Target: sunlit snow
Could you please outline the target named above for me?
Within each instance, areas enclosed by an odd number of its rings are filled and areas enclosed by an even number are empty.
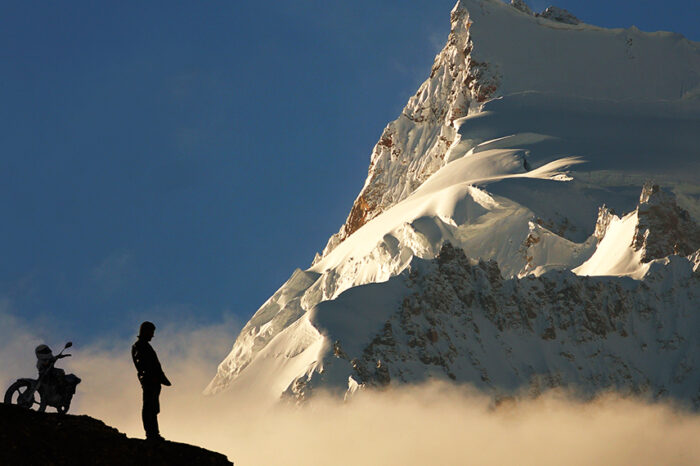
[[[453,11],[452,42],[438,55],[431,75],[395,122],[389,124],[372,156],[372,166],[364,189],[382,187],[381,211],[341,242],[338,235],[308,270],[298,271],[253,315],[207,389],[208,394],[235,387],[263,387],[273,395],[306,393],[306,383],[354,391],[362,384],[350,359],[364,355],[410,294],[411,274],[439,275],[432,261],[446,243],[462,249],[470,259],[494,260],[506,284],[483,284],[498,297],[502,287],[513,287],[513,296],[527,301],[528,296],[559,296],[546,286],[576,289],[583,297],[633,300],[630,318],[615,324],[616,337],[603,332],[601,341],[557,341],[554,329],[541,318],[528,335],[497,331],[484,317],[472,317],[477,333],[451,335],[461,357],[444,366],[410,360],[411,349],[405,346],[404,361],[386,369],[377,359],[377,378],[386,370],[409,381],[448,376],[487,387],[516,387],[541,377],[562,377],[562,381],[596,389],[614,384],[664,385],[663,356],[654,359],[630,351],[633,344],[679,356],[688,344],[692,353],[679,363],[682,367],[698,367],[699,351],[690,334],[666,333],[658,327],[689,313],[699,289],[688,258],[677,257],[642,262],[642,251],[632,248],[640,191],[646,182],[655,181],[674,194],[679,205],[695,217],[700,211],[698,128],[700,124],[700,46],[673,33],[644,33],[634,28],[611,30],[584,24],[571,25],[531,16],[496,0],[461,0]],[[465,84],[454,77],[470,79],[466,68],[477,61],[493,93],[484,103],[463,92]],[[660,309],[674,308],[655,324],[637,313],[650,301]],[[426,326],[422,329],[442,356],[453,350]],[[692,397],[679,375],[675,395]],[[698,327],[697,315],[692,314],[682,332]],[[600,226],[599,208],[615,211]],[[554,307],[540,310],[552,319],[562,318]],[[474,48],[465,60],[465,54],[454,48],[456,43]],[[680,285],[688,287],[687,294],[675,296],[671,290]],[[589,360],[599,354],[619,362]],[[450,333],[454,323],[443,323],[442,331]],[[697,370],[684,375],[696,380],[700,375]],[[639,333],[630,340],[628,327]]]

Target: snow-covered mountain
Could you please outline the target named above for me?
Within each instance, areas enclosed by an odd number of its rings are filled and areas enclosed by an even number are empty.
[[[700,205],[700,46],[674,33],[606,29],[584,24],[567,11],[553,7],[534,15],[523,1],[460,0],[451,13],[451,30],[445,47],[436,57],[430,75],[397,118],[386,127],[372,153],[367,180],[342,227],[308,269],[297,271],[248,321],[206,392],[252,387],[275,398],[285,393],[302,399],[319,387],[346,393],[365,386],[416,382],[435,377],[470,383],[497,395],[564,385],[588,394],[610,387],[682,399],[700,408]]]

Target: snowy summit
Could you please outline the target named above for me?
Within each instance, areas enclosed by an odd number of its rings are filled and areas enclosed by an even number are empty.
[[[450,14],[451,31],[427,78],[397,118],[386,126],[371,154],[368,177],[345,222],[306,271],[297,269],[286,283],[266,301],[245,326],[205,392],[254,388],[276,399],[284,394],[303,400],[319,387],[347,396],[357,389],[441,378],[470,384],[495,395],[567,386],[589,395],[610,388],[657,397],[670,396],[700,408],[700,226],[700,135],[700,45],[674,33],[602,28],[582,23],[571,13],[553,6],[536,15],[522,0],[460,0]]]

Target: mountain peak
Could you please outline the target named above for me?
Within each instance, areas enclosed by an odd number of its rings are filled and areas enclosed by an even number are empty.
[[[497,0],[460,0],[451,13],[450,33],[427,78],[396,120],[388,124],[373,150],[366,181],[343,226],[307,271],[298,270],[247,322],[206,392],[213,393],[238,385],[305,398],[315,386],[351,393],[359,387],[417,382],[432,377],[444,377],[495,392],[573,384],[591,392],[616,387],[676,396],[700,407],[698,353],[688,351],[699,316],[691,311],[700,289],[698,242],[700,234],[688,211],[700,216],[697,180],[687,174],[697,173],[697,125],[700,115],[700,47],[673,34],[605,29],[572,21],[560,10],[549,9],[548,16],[527,14],[523,1],[507,4]],[[643,181],[661,172],[669,193],[652,184],[639,191]],[[673,372],[657,370],[669,361],[676,361]]]
[[[398,119],[388,124],[372,152],[367,178],[364,186],[354,203],[346,221],[338,233],[331,237],[321,257],[326,255],[346,238],[391,206],[406,198],[431,175],[445,164],[445,155],[455,139],[454,121],[477,111],[481,104],[493,96],[499,85],[497,73],[491,72],[488,63],[472,58],[473,46],[470,33],[471,21],[466,0],[459,0],[451,11],[450,20],[450,32],[445,46],[436,56],[428,78],[409,100]]]
[[[464,1],[462,0],[458,0],[455,5],[451,11],[452,16],[461,14],[463,13],[468,14],[468,12]]]
[[[480,113],[484,105],[499,97],[537,93],[611,102],[632,100],[647,101],[690,99],[700,93],[700,46],[675,35],[642,32],[637,29],[606,29],[584,24],[564,9],[549,6],[542,14],[532,15],[524,1],[515,0],[509,5],[496,0],[459,0],[451,11],[449,35],[444,48],[436,56],[428,78],[410,99],[398,118],[386,126],[372,152],[366,181],[339,232],[331,237],[318,260],[330,253],[335,247],[371,220],[408,197],[431,175],[452,159],[445,156],[458,142],[463,153],[474,147],[470,141],[459,140],[456,127],[464,119]]]

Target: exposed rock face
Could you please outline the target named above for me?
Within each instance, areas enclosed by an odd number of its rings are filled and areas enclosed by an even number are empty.
[[[567,10],[555,6],[551,6],[546,9],[540,14],[538,16],[562,23],[576,25],[581,23],[581,21]]]
[[[638,209],[638,223],[633,242],[633,249],[638,250],[643,250],[642,262],[647,262],[674,254],[684,256],[691,255],[700,248],[700,227],[693,221],[688,212],[678,206],[672,193],[662,190],[658,185],[649,183],[643,188]]]
[[[700,249],[699,249],[689,256],[688,257],[689,261],[693,264],[693,270],[696,272],[700,272]]]
[[[579,277],[568,271],[550,272],[537,278],[503,279],[495,261],[475,261],[447,243],[433,261],[418,261],[410,271],[392,280],[406,280],[407,290],[396,310],[357,354],[345,351],[346,341],[335,339],[333,360],[323,363],[330,373],[343,368],[358,384],[378,388],[389,383],[409,383],[435,377],[471,383],[483,390],[497,394],[520,393],[524,388],[530,395],[555,386],[573,386],[585,397],[610,388],[657,398],[669,395],[700,408],[700,347],[694,335],[700,320],[694,301],[700,288],[700,275],[693,273],[686,259],[679,259],[676,272],[661,267],[650,274],[648,283],[619,277]],[[317,373],[309,381],[295,386],[303,388],[303,396],[308,396],[314,386],[328,386],[330,378]],[[664,285],[668,273],[684,274],[672,290]],[[659,364],[667,369],[658,371]]]
[[[179,465],[228,466],[233,465],[224,455],[186,444],[171,442],[152,442],[136,439],[129,439],[125,435],[97,420],[86,416],[63,415],[50,413],[39,413],[14,406],[0,403],[0,462],[3,466],[20,465],[35,465],[74,466],[78,465],[117,466],[131,465],[138,466],[175,466]]]
[[[511,5],[518,10],[529,15],[532,15],[567,24],[576,25],[582,22],[575,16],[565,9],[554,6],[550,6],[541,13],[533,13],[532,11],[524,0],[511,0]]]
[[[445,164],[445,155],[457,134],[452,122],[477,110],[481,103],[494,96],[499,86],[499,78],[489,63],[476,60],[473,54],[474,45],[469,31],[471,23],[467,9],[459,1],[451,13],[451,30],[445,47],[436,57],[429,77],[421,86],[405,107],[398,119],[390,123],[384,130],[372,153],[367,179],[363,188],[352,206],[349,216],[339,232],[331,237],[323,252],[324,256],[348,236],[389,207],[406,198],[432,174]]]
[[[594,233],[595,238],[599,241],[603,239],[612,219],[615,217],[615,212],[605,206],[600,207]]]
[[[533,15],[532,11],[526,3],[522,0],[511,0],[511,5],[515,8],[529,15]]]

